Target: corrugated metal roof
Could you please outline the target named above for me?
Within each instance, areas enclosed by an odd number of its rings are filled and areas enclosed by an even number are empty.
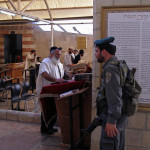
[[[76,18],[80,18],[93,17],[93,0],[0,0],[0,10],[3,8],[11,11],[20,12],[24,14],[32,16],[43,19],[49,19],[50,21],[50,16],[48,10],[49,8],[51,16],[54,20],[57,19],[67,19],[72,18],[70,19]],[[18,19],[15,17],[13,17],[9,15],[6,15],[2,13],[0,13],[0,20],[5,20]],[[46,5],[47,2],[48,8]]]

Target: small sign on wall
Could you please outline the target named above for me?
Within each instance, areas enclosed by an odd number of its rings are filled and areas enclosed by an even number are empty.
[[[77,49],[86,49],[87,47],[87,37],[77,37]]]

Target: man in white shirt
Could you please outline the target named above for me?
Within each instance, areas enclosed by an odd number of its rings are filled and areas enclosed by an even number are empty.
[[[61,50],[61,48],[58,48],[54,46],[55,47],[51,47],[50,52],[50,56],[44,59],[43,60],[40,65],[37,81],[36,86],[36,90],[38,95],[40,95],[41,90],[44,85],[49,85],[54,82],[58,82],[60,83],[64,81],[63,76],[64,78],[64,71],[63,66],[60,62]],[[56,109],[55,102],[52,102],[52,118],[50,122],[49,123],[48,128],[47,128],[43,119],[43,117],[41,114],[41,132],[47,134],[54,134],[52,133],[57,132],[57,129],[53,128],[54,125],[57,119],[57,114]]]
[[[31,52],[26,55],[25,66],[25,71],[27,69],[34,68],[36,65],[36,58],[37,60],[36,55],[36,51],[33,49],[30,51]],[[31,86],[34,90],[35,86],[35,69],[31,69],[30,71],[26,71],[26,76],[24,72],[24,79],[25,79],[27,78],[25,77],[30,75],[30,88]]]
[[[72,48],[74,47],[70,47],[66,53],[65,52],[64,59],[64,67],[65,71],[68,71],[66,72],[70,71],[71,67],[73,63],[72,62],[72,55],[70,54],[72,54],[74,49]]]
[[[26,56],[25,65],[25,69],[29,69],[29,67],[32,67],[30,66],[35,67],[36,63],[36,51],[35,50],[31,50],[30,53],[29,52]]]

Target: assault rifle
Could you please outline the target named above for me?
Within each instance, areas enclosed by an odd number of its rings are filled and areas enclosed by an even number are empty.
[[[87,135],[92,133],[97,126],[102,125],[102,123],[106,123],[107,121],[107,116],[103,113],[99,116],[94,118],[92,122],[85,131],[83,135],[79,140],[70,150],[74,150],[78,148],[79,148],[79,147],[84,139]]]

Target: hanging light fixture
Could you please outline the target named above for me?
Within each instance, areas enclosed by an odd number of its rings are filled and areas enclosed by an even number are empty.
[[[32,21],[36,21],[35,20],[34,18],[26,17],[27,16],[22,16],[22,18]]]
[[[1,13],[13,16],[17,15],[16,14],[9,12],[1,10],[0,11]]]

